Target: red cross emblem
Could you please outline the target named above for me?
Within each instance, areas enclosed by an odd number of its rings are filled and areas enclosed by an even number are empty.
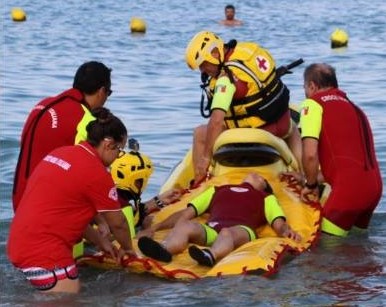
[[[262,57],[263,56],[258,56],[256,59],[258,68],[260,71],[265,72],[268,70],[269,70],[269,65],[270,67],[269,63],[266,58]]]

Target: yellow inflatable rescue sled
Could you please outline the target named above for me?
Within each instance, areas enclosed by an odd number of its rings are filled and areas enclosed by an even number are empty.
[[[298,167],[295,159],[284,141],[263,130],[246,128],[229,129],[221,134],[214,145],[214,153],[210,169],[213,176],[194,189],[189,189],[193,176],[191,149],[183,159],[174,169],[161,189],[161,192],[179,186],[188,190],[177,203],[170,205],[155,213],[153,223],[161,221],[173,213],[186,207],[190,200],[209,187],[227,184],[239,184],[249,171],[256,171],[268,180],[285,213],[288,222],[302,237],[302,241],[298,243],[287,238],[278,237],[269,225],[257,229],[258,238],[240,247],[221,260],[212,268],[201,266],[195,261],[189,257],[187,250],[178,255],[174,255],[172,262],[166,264],[144,256],[124,260],[121,266],[116,264],[112,259],[102,253],[88,254],[86,253],[78,258],[78,263],[106,269],[121,269],[137,273],[148,273],[165,278],[178,279],[196,279],[200,278],[242,274],[255,274],[267,276],[277,272],[283,256],[290,254],[297,255],[311,248],[316,242],[319,236],[321,217],[319,204],[306,204],[299,200],[300,186],[279,180],[279,174],[283,172],[296,171]],[[156,233],[154,237],[157,241],[167,235],[168,230],[164,230]],[[138,255],[142,255],[137,246],[137,239],[132,239]],[[196,219],[203,221],[208,217],[204,215]],[[326,187],[323,194],[329,193]]]

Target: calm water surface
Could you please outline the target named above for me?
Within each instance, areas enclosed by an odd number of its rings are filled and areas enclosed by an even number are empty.
[[[351,234],[347,239],[323,238],[316,248],[293,259],[286,259],[279,273],[271,279],[255,276],[242,276],[218,279],[207,279],[188,283],[168,281],[149,276],[82,268],[81,273],[84,287],[80,295],[42,296],[30,289],[8,262],[5,252],[9,223],[12,217],[11,192],[21,130],[25,119],[32,106],[44,97],[56,94],[71,86],[74,73],[79,65],[88,60],[102,61],[113,69],[113,94],[106,105],[124,120],[131,135],[140,141],[142,151],[153,158],[156,168],[144,198],[155,194],[172,168],[191,145],[191,135],[193,127],[203,122],[199,112],[199,74],[189,70],[184,62],[184,51],[187,43],[196,32],[206,29],[216,32],[226,40],[232,39],[256,41],[271,51],[280,66],[301,57],[308,63],[325,61],[336,67],[341,88],[347,91],[351,99],[365,110],[372,123],[379,161],[386,184],[386,86],[386,4],[383,0],[365,1],[324,0],[288,1],[234,1],[238,17],[246,23],[242,27],[228,28],[218,25],[217,21],[223,18],[224,1],[163,1],[159,0],[125,1],[65,1],[49,0],[33,1],[22,0],[2,4],[0,146],[0,305],[5,306],[75,306],[79,305],[110,306],[156,306],[160,305],[179,306],[258,306],[329,306],[338,304],[348,306],[386,306],[386,202],[385,193],[377,209],[368,232]],[[302,78],[303,66],[284,78],[291,91],[292,103],[299,103],[303,98]],[[350,39],[348,49],[330,50],[329,36],[336,27],[343,27],[349,34]],[[129,21],[132,16],[142,17],[147,23],[147,33],[143,35],[130,35]],[[11,22],[10,11],[12,6],[21,6],[27,12],[27,21],[22,23]]]

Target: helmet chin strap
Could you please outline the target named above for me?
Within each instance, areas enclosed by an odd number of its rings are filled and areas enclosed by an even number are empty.
[[[124,199],[125,202],[129,203],[130,201],[134,201],[134,204],[137,206],[140,202],[141,201],[140,194],[134,193],[134,192],[130,190],[126,190],[118,189],[118,193],[120,197]]]
[[[142,225],[142,223],[144,219],[148,213],[144,203],[141,202],[141,200],[140,195],[131,191],[126,190],[118,189],[118,192],[119,198],[124,200],[126,206],[128,205],[132,207],[134,214],[138,211],[139,217],[138,221],[135,226],[140,225]],[[132,201],[135,203],[130,203]]]
[[[226,50],[224,54],[224,61],[221,63],[220,61],[220,73],[223,68],[225,72],[229,78],[232,84],[234,84],[234,79],[233,75],[228,67],[224,65],[225,63],[225,58],[227,58],[228,53],[232,51],[231,50],[235,48],[237,44],[237,41],[233,39],[228,42],[229,43],[224,44],[224,49]]]
[[[225,61],[221,62],[220,58],[219,61],[217,73],[215,77],[217,79],[219,76],[224,66],[224,62]]]
[[[206,94],[208,101],[207,105],[205,107],[205,94],[206,90],[205,90],[209,84],[209,82],[210,78],[209,78],[208,74],[204,73],[201,74],[201,79],[202,83],[200,86],[202,90],[201,101],[200,106],[200,110],[202,117],[207,118],[209,118],[211,114],[210,110],[211,100],[208,95],[206,92]],[[222,69],[224,69],[229,77],[232,83],[234,83],[234,81],[233,76],[229,70],[226,66],[224,66],[226,57],[230,51],[232,49],[236,46],[237,42],[236,40],[232,40],[226,44],[224,44],[224,50],[226,51],[224,54],[224,58],[222,62],[220,57],[219,56],[218,63],[219,61],[217,73],[215,77],[213,77],[217,79],[221,73]]]
[[[224,67],[225,61],[225,59],[230,51],[235,48],[237,44],[237,40],[233,39],[226,43],[225,43],[223,47],[225,52],[224,53],[224,58],[222,62],[220,57],[219,60],[218,71],[215,78],[218,78],[219,74],[220,76],[221,71]]]

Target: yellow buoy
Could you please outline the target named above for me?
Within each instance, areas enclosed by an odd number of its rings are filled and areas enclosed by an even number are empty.
[[[21,22],[26,20],[26,15],[23,9],[19,8],[15,7],[17,8],[12,8],[11,13],[12,20],[17,22]]]
[[[331,34],[331,48],[333,48],[346,47],[348,44],[348,36],[347,32],[343,30],[338,28]]]
[[[135,32],[144,33],[146,32],[146,25],[145,21],[140,18],[134,17],[131,20],[130,24],[130,28],[131,32]]]

